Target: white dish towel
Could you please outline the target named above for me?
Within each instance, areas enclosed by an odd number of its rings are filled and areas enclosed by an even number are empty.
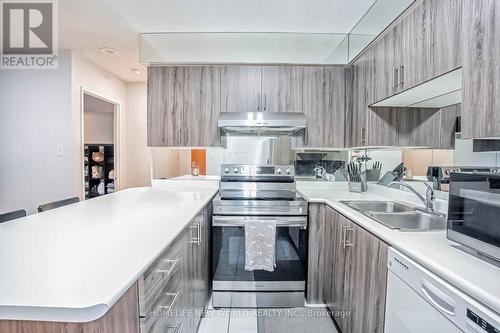
[[[251,221],[249,220],[245,222],[245,270],[249,271],[258,270],[274,271],[276,264],[275,246],[276,242],[276,220],[267,220]]]

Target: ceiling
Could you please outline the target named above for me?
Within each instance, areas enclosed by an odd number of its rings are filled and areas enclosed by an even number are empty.
[[[59,17],[60,27],[59,38],[60,48],[74,50],[127,82],[140,82],[146,80],[146,68],[139,63],[139,33],[166,32],[288,32],[311,33],[348,33],[356,24],[373,4],[376,0],[276,0],[272,1],[258,0],[142,0],[65,0],[59,2]],[[111,47],[118,51],[117,55],[106,55],[99,51],[103,47]],[[140,69],[139,75],[130,69]]]

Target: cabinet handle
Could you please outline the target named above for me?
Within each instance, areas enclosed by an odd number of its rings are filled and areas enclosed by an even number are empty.
[[[354,228],[350,226],[345,226],[344,229],[345,236],[344,237],[344,248],[348,247],[352,247],[354,246],[354,242],[352,240],[348,242],[348,232],[350,232],[354,231]]]
[[[156,271],[157,273],[167,275],[167,276],[170,275],[173,270],[179,261],[179,258],[178,258],[174,260],[170,259],[165,259],[164,261],[168,263],[172,263],[169,269],[157,269]]]
[[[166,328],[174,329],[174,333],[178,333],[182,323],[180,323],[175,326],[170,326]]]
[[[366,127],[362,127],[361,132],[361,142],[364,143],[366,142]]]
[[[404,67],[402,64],[399,69],[399,84],[402,89],[404,85]]]
[[[170,304],[168,305],[159,305],[158,307],[159,309],[168,310],[172,309],[172,308],[175,304],[179,296],[180,292],[178,291],[175,293],[165,293],[165,295],[172,295],[174,296]]]
[[[263,108],[265,112],[267,108],[267,94],[268,93],[264,94],[264,101]]]
[[[178,133],[179,144],[182,145],[183,140],[182,139],[181,128],[179,128]]]
[[[393,88],[397,88],[398,87],[399,73],[399,69],[397,67],[393,67]]]
[[[258,100],[257,111],[260,111],[261,107],[261,95],[259,92],[258,96]]]
[[[341,224],[340,227],[341,232],[340,235],[340,243],[344,249],[345,247],[345,228],[344,224]]]
[[[191,226],[190,225],[190,229],[196,229],[197,231],[197,236],[195,238],[191,238],[191,241],[190,239],[189,243],[198,245],[199,246],[201,241],[201,237],[200,226],[199,224]]]

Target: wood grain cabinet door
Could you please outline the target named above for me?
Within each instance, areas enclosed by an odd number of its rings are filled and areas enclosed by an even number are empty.
[[[217,126],[217,122],[220,111],[220,68],[216,66],[201,66],[197,67],[185,67],[183,70],[183,124],[181,132],[183,136],[182,146],[193,147],[205,147],[220,146],[220,134]]]
[[[182,136],[181,131],[183,124],[183,86],[182,81],[184,73],[183,69],[179,67],[148,67],[148,74],[147,103],[147,126],[148,146],[159,147],[176,147],[182,144]]]
[[[345,222],[348,226],[345,241],[349,249],[346,255],[346,277],[345,296],[348,306],[351,310],[351,314],[347,328],[343,333],[352,332],[357,332],[372,333],[384,331],[385,304],[387,281],[387,269],[388,245],[362,228],[353,223]]]
[[[335,147],[344,148],[345,102],[345,69],[338,67],[304,67],[303,107],[303,111],[306,117],[307,124],[307,128],[304,134],[303,141],[298,140],[295,144],[296,147],[327,147],[331,148]]]
[[[223,66],[221,69],[221,112],[254,112],[263,111],[262,104],[261,84],[262,76],[262,67],[258,66]]]
[[[427,0],[424,2],[429,14],[429,36],[430,50],[428,78],[432,78],[448,72],[461,66],[463,57],[463,38],[464,34],[462,17],[463,11],[463,1],[457,0],[441,0],[437,1]],[[466,0],[466,2],[474,2],[477,0]]]
[[[302,112],[303,104],[303,81],[304,67],[298,66],[262,66],[262,94],[263,98],[262,103],[262,111],[267,112]]]
[[[469,0],[463,2],[464,45],[463,64],[462,125],[462,138],[480,138],[500,136],[500,17],[500,0]]]
[[[328,227],[325,236],[328,240],[328,244],[327,249],[330,253],[328,263],[325,262],[325,268],[332,273],[328,280],[330,283],[326,285],[325,296],[325,301],[338,325],[342,332],[347,333],[349,321],[349,300],[345,297],[347,284],[346,275],[346,265],[348,261],[346,248],[343,241],[345,227],[347,220],[340,214],[327,206],[326,218]]]

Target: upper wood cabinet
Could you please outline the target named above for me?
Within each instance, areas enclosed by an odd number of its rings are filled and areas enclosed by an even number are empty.
[[[188,66],[184,67],[149,67],[148,72],[148,145],[170,147],[208,147],[221,145],[217,122],[220,112],[305,112],[308,129],[304,135],[293,140],[295,147],[312,147],[323,148],[344,147],[345,105],[345,69],[340,67],[294,66]]]
[[[342,333],[371,332],[384,332],[385,298],[387,283],[387,269],[388,245],[331,208],[327,206],[326,211],[325,249],[324,264],[323,291],[325,302],[332,312],[336,321],[340,328]],[[348,316],[335,316],[336,311],[350,311]]]
[[[399,92],[415,86],[437,76],[448,72],[461,66],[462,52],[461,42],[462,34],[462,1],[454,0],[424,0],[410,12],[403,17],[400,22],[371,47],[374,51],[374,64],[377,74],[375,82],[375,100],[369,100],[370,104],[382,100]]]
[[[344,147],[345,119],[345,89],[346,85],[345,74],[345,69],[342,67],[304,67],[303,98],[303,111],[306,117],[307,123],[307,128],[302,136],[295,138],[294,143],[294,147],[306,147],[317,148],[328,147],[332,148],[337,147]]]
[[[500,136],[500,31],[500,0],[469,0],[464,2],[463,16],[464,28],[463,84],[462,117],[462,138],[475,138],[496,137]]]
[[[365,51],[352,65],[347,78],[349,88],[346,109],[346,147],[375,146],[420,146],[440,148],[453,148],[453,131],[457,112],[434,109],[370,107],[370,105],[456,68],[461,64],[462,1],[450,0],[436,1],[424,0],[402,19],[399,23]]]
[[[262,76],[262,66],[225,66],[221,68],[221,112],[254,112],[263,111],[262,102],[261,84]]]
[[[304,77],[305,67],[297,66],[264,66],[262,69],[262,94],[263,98],[262,105],[263,111],[268,112],[302,112],[303,108],[303,95]]]
[[[220,68],[215,66],[201,66],[197,67],[148,67],[148,146],[178,147],[193,146],[220,146],[220,136],[217,127],[217,120],[220,110]]]
[[[303,67],[297,66],[225,66],[222,68],[221,79],[222,112],[302,112],[303,82]]]

